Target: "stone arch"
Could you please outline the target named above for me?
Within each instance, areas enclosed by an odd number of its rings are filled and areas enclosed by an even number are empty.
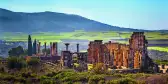
[[[135,69],[140,68],[141,63],[141,59],[142,55],[141,55],[140,51],[136,51],[134,54],[134,67]]]

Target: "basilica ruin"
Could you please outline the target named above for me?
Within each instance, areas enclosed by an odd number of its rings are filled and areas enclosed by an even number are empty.
[[[154,66],[154,64],[150,58],[149,57],[147,53],[147,49],[148,43],[145,37],[144,32],[134,32],[129,40],[129,44],[128,45],[126,44],[114,43],[110,41],[107,43],[103,43],[102,40],[99,40],[91,41],[89,45],[88,52],[88,62],[92,64],[101,63],[103,63],[109,67],[119,69],[129,69],[127,68],[134,69],[147,69]]]
[[[102,63],[106,66],[111,69],[128,69],[141,71],[152,70],[156,69],[155,71],[157,72],[157,64],[156,64],[149,58],[147,50],[148,44],[148,42],[145,37],[144,32],[133,32],[133,33],[130,38],[128,44],[124,44],[108,41],[110,42],[103,43],[103,40],[95,40],[90,42],[88,46],[89,46],[87,52],[80,52],[79,49],[79,44],[76,45],[76,52],[72,52],[68,49],[70,44],[69,43],[65,43],[66,50],[61,51],[61,56],[58,56],[58,46],[57,42],[50,42],[50,54],[47,54],[46,47],[46,41],[44,44],[44,51],[42,54],[40,47],[41,49],[41,44],[40,41],[37,45],[37,53],[32,55],[35,57],[40,57],[40,58],[42,61],[59,62],[61,63],[62,67],[67,67],[72,68],[75,61],[74,60],[76,57],[77,59],[77,63],[89,64],[93,64],[93,66],[98,63]],[[36,45],[34,45],[33,48],[35,48],[34,50],[36,51]]]

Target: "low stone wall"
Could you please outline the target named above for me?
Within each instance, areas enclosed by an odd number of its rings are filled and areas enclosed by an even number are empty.
[[[168,65],[161,65],[157,66],[159,67],[159,72],[162,73],[168,73]]]

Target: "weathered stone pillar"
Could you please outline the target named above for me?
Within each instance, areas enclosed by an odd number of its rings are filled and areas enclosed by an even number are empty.
[[[77,44],[77,53],[79,53],[79,44]]]
[[[38,45],[38,53],[40,56],[41,52],[41,48],[40,50],[41,46],[41,42],[39,42]]]
[[[66,49],[66,51],[68,51],[69,45],[69,43],[65,43]]]
[[[52,42],[50,42],[50,54],[52,57]]]
[[[44,55],[47,56],[46,47],[46,42],[44,42]]]

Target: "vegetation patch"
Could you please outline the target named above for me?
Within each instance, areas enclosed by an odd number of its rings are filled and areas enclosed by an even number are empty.
[[[132,33],[133,32],[122,32],[114,31],[98,32],[91,32],[79,31],[76,31],[72,32],[63,32],[59,33],[49,32],[34,32],[32,35],[32,39],[37,39],[41,42],[43,42],[41,43],[47,42],[49,46],[49,42],[61,42],[62,39],[67,39],[84,40],[88,40],[90,41],[98,39],[106,41],[108,41],[112,39],[126,39],[130,38],[130,37]],[[17,33],[5,32],[7,33],[2,33],[3,37],[0,37],[0,39],[8,41],[27,41],[27,38],[28,34],[23,33],[19,33],[15,32]],[[162,32],[145,32],[146,38],[149,40],[159,40],[168,39],[168,34],[162,34]],[[123,43],[128,43],[125,41],[117,41]]]
[[[156,50],[166,52],[168,52],[168,47],[148,47],[149,50]]]
[[[154,62],[160,65],[168,65],[168,60],[154,60]]]

